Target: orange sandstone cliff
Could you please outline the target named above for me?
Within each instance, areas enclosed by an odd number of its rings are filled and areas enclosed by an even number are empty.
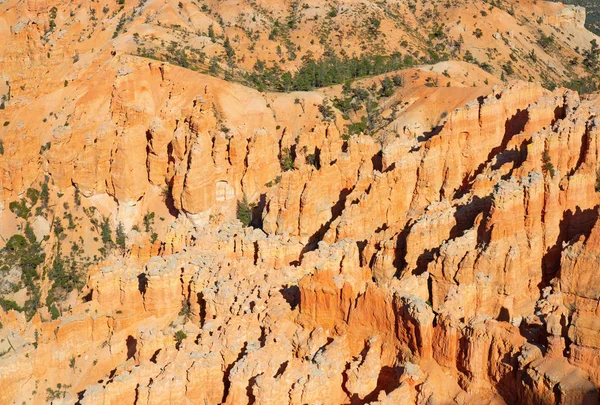
[[[0,403],[159,404],[597,404],[600,399],[600,180],[599,96],[561,88],[573,74],[583,74],[576,50],[597,37],[583,29],[581,10],[555,3],[506,1],[497,6],[477,1],[439,5],[339,1],[328,8],[314,2],[94,2],[6,1],[0,5],[0,95],[0,241]],[[267,91],[246,86],[257,60],[274,61],[285,53],[298,52],[281,70],[297,71],[306,52],[325,55],[330,47],[360,54],[373,47],[348,34],[347,21],[368,31],[387,55],[398,43],[416,62],[390,72],[309,91]],[[429,26],[441,13],[457,26]],[[375,32],[359,18],[381,16]],[[427,46],[448,39],[457,50]],[[449,54],[419,60],[426,50]],[[474,14],[454,20],[465,5]],[[207,63],[191,64],[202,51]],[[423,29],[435,29],[428,43]],[[524,19],[538,12],[539,21]]]

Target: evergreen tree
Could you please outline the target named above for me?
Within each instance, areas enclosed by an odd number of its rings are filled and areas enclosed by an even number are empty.
[[[235,52],[230,42],[229,37],[226,37],[224,44],[225,51],[227,59],[227,61],[230,67],[233,67],[235,64]]]
[[[116,230],[116,242],[117,246],[121,248],[123,250],[125,250],[126,246],[126,236],[123,225],[120,221],[119,223]]]
[[[237,218],[245,227],[249,226],[252,220],[252,214],[251,207],[247,200],[247,197],[244,193],[242,200],[237,202]]]

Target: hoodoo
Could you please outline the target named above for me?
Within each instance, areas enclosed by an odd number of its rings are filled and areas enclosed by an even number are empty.
[[[226,404],[231,405],[372,404],[597,404],[600,400],[600,187],[600,42],[596,7],[585,8],[540,0],[358,1],[80,0],[72,1],[0,0],[0,404]]]

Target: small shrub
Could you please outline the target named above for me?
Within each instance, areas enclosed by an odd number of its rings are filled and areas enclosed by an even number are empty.
[[[10,211],[12,212],[19,217],[25,219],[29,216],[30,210],[27,206],[27,205],[24,199],[19,200],[21,201],[14,201],[10,202],[9,207]]]
[[[275,185],[279,184],[281,180],[281,176],[277,176],[276,178],[272,180],[267,183],[266,184],[267,187],[273,187]]]
[[[0,298],[0,305],[5,312],[11,310],[13,310],[17,312],[22,312],[23,310],[15,301],[2,298]]]
[[[183,341],[184,340],[187,338],[187,334],[182,330],[180,330],[175,333],[175,334],[176,347],[179,348],[179,347]]]
[[[542,155],[543,169],[545,172],[549,173],[552,178],[553,178],[556,172],[554,167],[550,159],[550,158],[549,154],[547,150],[545,150]]]
[[[116,230],[116,239],[115,239],[117,246],[123,250],[125,250],[126,246],[126,236],[123,225],[120,221],[119,223]]]
[[[319,112],[322,114],[323,120],[329,121],[335,118],[335,114],[332,108],[327,99],[325,99],[322,104],[321,103],[318,107]]]
[[[101,227],[101,233],[102,241],[104,245],[108,245],[112,244],[112,234],[109,221],[109,218],[104,218]]]
[[[279,158],[280,162],[280,166],[283,171],[290,171],[294,169],[294,158],[290,149],[286,147],[281,150],[281,153]]]
[[[52,320],[55,320],[59,318],[60,316],[59,310],[56,308],[55,304],[52,304],[50,307],[50,312]]]
[[[40,196],[40,192],[37,190],[33,188],[28,188],[26,192],[26,194],[29,199],[31,203],[31,206],[34,206],[38,201]]]
[[[247,197],[244,193],[242,200],[237,202],[237,213],[236,211],[237,218],[245,227],[249,226],[252,220],[252,209],[251,205],[247,202]]]
[[[551,46],[554,42],[554,37],[552,36],[547,36],[543,34],[542,34],[541,38],[538,40],[538,44],[544,49],[546,49]]]
[[[154,222],[155,214],[154,212],[150,212],[144,216],[143,221],[145,229],[146,232],[150,232],[152,226]]]

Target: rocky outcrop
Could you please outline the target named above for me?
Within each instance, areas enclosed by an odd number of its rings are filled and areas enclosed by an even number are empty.
[[[518,403],[597,404],[600,384],[600,285],[595,276],[600,255],[598,95],[582,96],[560,87],[550,92],[537,84],[513,81],[509,85],[467,62],[446,62],[394,72],[394,92],[383,95],[383,76],[364,78],[353,85],[371,89],[368,112],[378,116],[370,134],[350,134],[349,125],[360,128],[357,111],[328,110],[331,101],[349,94],[346,85],[306,92],[266,93],[174,65],[180,64],[249,81],[257,61],[294,52],[283,68],[295,72],[307,51],[319,53],[333,31],[349,56],[377,44],[352,42],[354,37],[381,36],[384,49],[415,55],[446,37],[448,52],[481,60],[480,49],[495,49],[488,70],[501,72],[506,61],[528,55],[527,63],[515,62],[515,76],[539,78],[538,57],[546,80],[567,79],[582,68],[572,62],[566,70],[561,61],[581,57],[565,44],[586,50],[592,35],[581,31],[581,10],[540,2],[492,6],[484,2],[450,4],[442,10],[425,3],[412,13],[406,4],[342,3],[331,9],[304,4],[291,19],[283,2],[214,4],[209,8],[144,1],[115,10],[103,2],[76,7],[31,0],[22,4],[0,3],[0,103],[0,240],[22,232],[3,253],[24,253],[0,265],[3,296],[0,313],[0,403],[121,403],[276,404]],[[421,21],[426,12],[443,14],[438,21],[461,21],[439,30],[425,49],[419,44],[434,29]],[[172,64],[151,53],[162,40]],[[476,23],[483,37],[461,45]],[[38,299],[30,319],[17,308]],[[227,37],[228,67],[211,59],[222,54]],[[22,268],[41,257],[38,267],[21,278]],[[538,44],[553,35],[552,56]],[[39,257],[20,248],[40,242]],[[354,16],[358,25],[339,24],[339,16]],[[28,291],[20,281],[35,281],[36,291]],[[489,32],[490,20],[505,28]],[[531,15],[545,15],[530,28]],[[297,23],[307,35],[292,35]],[[478,10],[475,17],[464,16],[464,9]],[[285,36],[284,49],[276,47],[280,36]],[[367,35],[362,17],[370,16]]]

